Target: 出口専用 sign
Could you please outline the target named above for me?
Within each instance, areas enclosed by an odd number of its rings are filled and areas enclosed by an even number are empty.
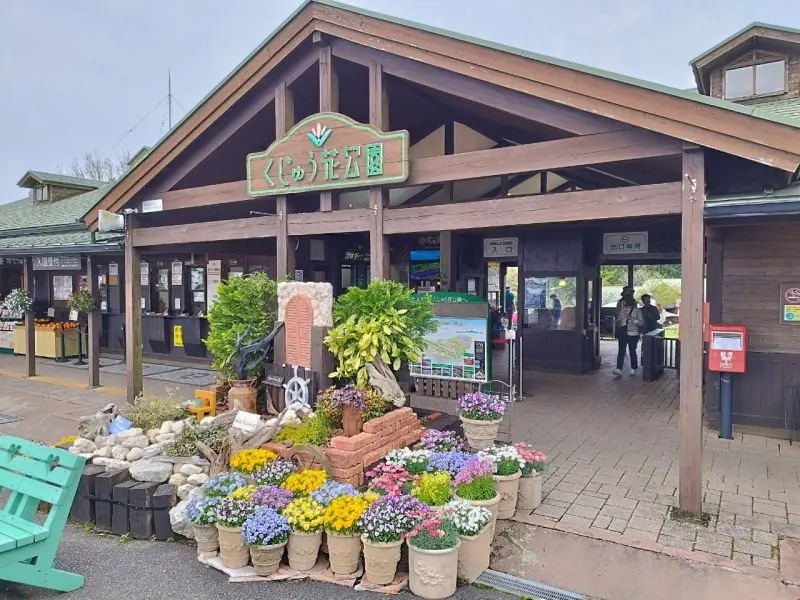
[[[265,151],[247,155],[248,195],[253,196],[266,196],[370,186],[404,182],[408,177],[409,135],[407,131],[382,132],[369,125],[361,124],[339,113],[321,113],[307,118],[292,127],[285,137],[277,140]]]

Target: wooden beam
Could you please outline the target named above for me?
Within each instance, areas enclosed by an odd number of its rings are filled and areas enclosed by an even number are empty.
[[[290,240],[288,232],[288,218],[290,207],[286,195],[276,196],[277,225],[276,238],[276,280],[282,280],[294,274],[295,258],[295,248]],[[276,139],[283,137],[294,123],[294,104],[292,92],[284,82],[279,85],[275,93]]]
[[[154,246],[232,240],[254,239],[276,237],[279,225],[277,217],[267,216],[235,219],[145,228],[139,228],[135,230],[133,244],[138,248]]]
[[[218,205],[245,201],[252,199],[247,192],[247,180],[232,182],[165,192],[162,195],[163,211],[186,209],[212,205]]]
[[[702,514],[702,480],[703,476],[702,447],[703,438],[702,425],[703,342],[702,331],[704,288],[704,233],[705,169],[703,148],[692,147],[683,151],[683,175],[681,199],[682,228],[680,334],[680,440],[679,463],[679,508],[682,513],[697,516]]]
[[[325,45],[318,48],[319,78],[319,106],[320,112],[339,112],[339,91],[338,78],[334,69],[332,53],[329,45]],[[333,198],[334,196],[332,191],[324,191],[320,193],[320,211],[325,212],[329,212],[333,210]]]
[[[370,229],[370,273],[373,280],[390,279],[391,275],[390,266],[390,242],[384,231],[385,225],[384,215],[389,203],[389,190],[384,187],[373,187],[369,189],[370,207],[374,214]],[[389,102],[383,68],[380,62],[374,60],[369,63],[369,108],[370,124],[379,130],[384,131],[389,131]]]
[[[36,376],[36,358],[35,335],[35,314],[32,309],[24,314],[25,324],[25,333],[26,355],[25,363],[26,367],[25,371],[26,377],[32,377]],[[33,258],[29,256],[24,258],[23,271],[23,287],[33,299],[35,297],[35,288],[34,281]]]
[[[373,218],[373,211],[367,207],[360,209],[344,209],[333,211],[329,213],[316,212],[308,213],[296,213],[288,215],[288,232],[290,236],[322,235],[329,234],[363,232],[370,231]]]
[[[98,281],[98,256],[89,254],[86,258],[87,266],[87,290],[94,298],[96,309],[88,313],[87,344],[89,387],[95,388],[100,386],[100,334],[102,329],[100,307],[100,297]]]
[[[401,234],[462,229],[466,226],[477,229],[493,227],[507,227],[550,223],[679,214],[681,206],[681,183],[670,183],[541,195],[515,196],[490,200],[410,208],[394,208],[385,211],[384,234]]]
[[[134,245],[134,237],[135,219],[130,214],[126,219],[125,252],[125,336],[126,382],[127,400],[131,405],[142,392],[143,388],[142,351],[141,268],[141,259],[139,251]]]

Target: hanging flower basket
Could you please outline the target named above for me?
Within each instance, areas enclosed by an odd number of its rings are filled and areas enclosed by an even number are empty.
[[[11,291],[6,297],[4,302],[7,308],[13,313],[21,314],[23,315],[33,309],[34,301],[30,293],[22,289],[18,288]]]
[[[73,293],[68,302],[70,309],[71,309],[79,313],[84,313],[88,314],[96,309],[96,303],[94,297],[88,292],[79,292]]]

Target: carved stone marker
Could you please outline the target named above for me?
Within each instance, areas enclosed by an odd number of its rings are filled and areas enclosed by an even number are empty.
[[[296,295],[289,300],[285,311],[285,317],[286,363],[311,369],[311,330],[313,323],[313,309],[310,301],[306,296]]]

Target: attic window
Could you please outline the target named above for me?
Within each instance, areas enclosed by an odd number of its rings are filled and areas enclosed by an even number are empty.
[[[48,186],[44,185],[45,186],[35,186],[35,195],[34,197],[35,201],[47,201],[49,198],[49,190]]]
[[[741,99],[766,95],[780,94],[786,92],[786,60],[773,60],[766,62],[755,53],[745,59],[736,62],[737,67],[726,70],[725,75],[725,99]],[[745,66],[738,66],[744,63],[752,63]]]

